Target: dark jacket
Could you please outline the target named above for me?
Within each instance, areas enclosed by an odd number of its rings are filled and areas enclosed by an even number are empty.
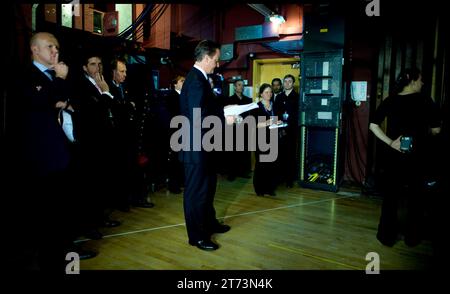
[[[67,81],[60,78],[56,78],[52,81],[34,65],[32,64],[20,80],[20,85],[16,85],[17,95],[12,103],[15,115],[12,117],[10,134],[12,151],[17,153],[18,166],[34,175],[44,176],[50,173],[65,170],[68,166],[70,157],[69,154],[69,143],[58,121],[58,117],[59,109],[55,108],[56,101],[65,101],[69,98],[70,90]]]
[[[198,164],[207,162],[210,163],[209,160],[213,160],[212,152],[205,152],[201,146],[201,140],[199,144],[200,144],[201,151],[193,151],[194,140],[199,140],[193,137],[194,130],[200,134],[200,139],[202,139],[204,135],[209,130],[201,128],[201,123],[206,116],[214,115],[220,118],[223,125],[224,117],[223,108],[218,104],[213,93],[209,83],[201,72],[194,67],[188,74],[184,83],[183,86],[180,97],[180,114],[188,118],[190,124],[189,133],[183,134],[183,136],[190,135],[189,150],[191,151],[183,151],[179,153],[179,158],[181,162],[188,163],[196,163]],[[194,121],[194,108],[201,108],[200,115],[200,125],[197,125]]]
[[[83,75],[76,89],[76,99],[73,103],[77,114],[75,124],[75,130],[79,143],[87,148],[104,148],[110,138],[114,128],[114,122],[111,111],[113,103],[113,99],[106,94],[101,94],[95,86]]]

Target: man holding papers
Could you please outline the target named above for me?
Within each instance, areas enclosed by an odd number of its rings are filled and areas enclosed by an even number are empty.
[[[199,42],[194,52],[195,58],[195,65],[188,74],[182,88],[180,98],[180,113],[189,120],[191,126],[189,132],[190,137],[189,148],[180,152],[180,159],[184,165],[185,175],[184,208],[187,232],[190,244],[204,250],[215,250],[219,248],[217,244],[211,241],[211,235],[215,233],[224,233],[230,230],[230,226],[221,224],[217,220],[213,204],[217,181],[213,152],[206,152],[203,148],[196,150],[194,134],[196,133],[203,137],[207,130],[202,128],[196,122],[194,113],[200,109],[201,119],[213,115],[223,119],[224,117],[223,109],[216,106],[214,100],[213,93],[209,84],[207,74],[211,74],[219,64],[220,50],[220,45],[208,40]],[[225,118],[228,124],[233,124],[235,117],[229,116]]]

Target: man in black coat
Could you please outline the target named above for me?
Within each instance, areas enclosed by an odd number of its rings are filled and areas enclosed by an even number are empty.
[[[247,139],[249,130],[248,130],[246,124],[240,125],[233,125],[234,129],[233,133],[236,137],[237,132],[237,128],[243,127],[245,128],[244,132],[245,136],[244,146],[244,150],[237,151],[236,149],[237,145],[235,141],[234,145],[234,150],[227,153],[227,162],[228,180],[232,181],[238,176],[244,178],[251,178],[250,173],[251,158],[251,154],[248,150],[248,145]],[[234,81],[234,94],[227,99],[227,105],[243,105],[248,104],[253,102],[251,98],[246,96],[243,94],[244,88],[244,84],[242,79],[238,79]],[[241,113],[241,115],[244,120],[248,115],[248,112]]]
[[[173,151],[170,147],[170,144],[168,144],[168,156],[169,160],[168,165],[168,188],[171,193],[178,194],[182,193],[181,188],[183,183],[184,175],[183,166],[180,162],[178,152]],[[180,105],[179,105],[181,90],[185,80],[185,76],[178,75],[172,80],[171,85],[171,90],[169,95],[167,95],[166,105],[171,119],[179,115],[180,111]],[[173,134],[175,130],[173,129],[169,129],[167,142],[170,142],[170,138]]]
[[[41,32],[34,34],[29,43],[32,55],[32,63],[25,73],[17,80],[18,84],[11,95],[13,99],[11,106],[12,114],[7,134],[10,154],[14,161],[9,166],[16,181],[20,180],[21,186],[15,186],[11,196],[19,210],[13,222],[17,228],[10,236],[11,240],[18,242],[12,252],[17,252],[22,246],[29,255],[29,259],[37,256],[37,262],[31,268],[46,270],[64,270],[65,254],[71,251],[78,251],[80,258],[94,257],[96,253],[75,249],[73,243],[78,234],[76,221],[79,213],[74,195],[69,193],[73,184],[70,165],[71,161],[70,143],[58,121],[58,116],[61,109],[72,109],[68,100],[71,94],[67,78],[69,67],[59,60],[59,42],[51,33]],[[21,262],[16,260],[15,266],[20,266]],[[25,266],[30,261],[24,260]],[[20,259],[19,255],[13,258]]]
[[[280,159],[280,174],[287,187],[293,187],[294,182],[298,179],[297,170],[299,138],[299,129],[298,125],[299,111],[299,94],[294,90],[295,77],[289,74],[283,78],[283,85],[284,91],[278,95],[274,103],[274,110],[279,119],[285,121],[289,124],[285,129],[280,131],[279,149]]]
[[[219,45],[211,41],[205,40],[199,43],[195,49],[195,64],[187,76],[180,95],[180,114],[189,119],[190,125],[189,135],[191,139],[189,149],[180,152],[180,161],[184,163],[185,176],[184,207],[186,226],[190,244],[204,250],[216,250],[219,246],[211,241],[210,236],[215,233],[223,233],[231,230],[229,226],[220,224],[217,219],[213,204],[217,181],[214,158],[212,152],[206,152],[202,147],[200,151],[193,151],[194,139],[193,132],[199,132],[202,138],[206,131],[194,122],[194,114],[195,108],[200,109],[201,120],[210,115],[214,115],[223,120],[224,116],[223,108],[218,108],[215,104],[212,90],[209,83],[207,74],[211,74],[218,65],[220,54]],[[235,118],[231,116],[226,118],[227,123],[232,124]]]
[[[109,84],[110,92],[113,96],[111,111],[114,119],[114,139],[115,150],[117,151],[116,158],[117,165],[114,174],[118,194],[119,208],[123,211],[129,211],[129,205],[145,208],[150,208],[155,205],[149,202],[143,197],[138,180],[139,176],[139,168],[137,164],[137,152],[138,154],[137,140],[138,136],[137,131],[135,102],[131,100],[124,85],[125,80],[127,76],[127,69],[125,60],[115,58],[111,61],[112,78]]]
[[[84,56],[83,65],[83,72],[76,88],[76,94],[73,100],[74,107],[78,115],[75,123],[76,137],[78,138],[81,167],[80,173],[83,190],[88,205],[92,208],[90,217],[94,226],[116,227],[121,223],[110,219],[109,215],[118,202],[117,190],[115,184],[113,171],[117,168],[116,147],[114,139],[115,126],[112,108],[114,96],[110,93],[110,89],[102,74],[102,60],[97,54],[90,52]],[[101,234],[95,232],[91,238],[101,238]]]

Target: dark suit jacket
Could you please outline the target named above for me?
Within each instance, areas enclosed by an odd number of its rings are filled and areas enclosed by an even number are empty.
[[[294,90],[293,89],[287,97],[284,91],[278,95],[275,101],[274,105],[274,109],[275,113],[278,117],[278,119],[282,119],[282,116],[285,111],[289,114],[288,120],[289,128],[293,128],[298,125],[299,109],[299,94]]]
[[[167,109],[169,112],[171,117],[175,117],[175,116],[179,115],[180,111],[180,94],[174,90],[170,90],[170,94],[166,96],[166,101]]]
[[[211,88],[209,83],[201,72],[194,67],[188,74],[184,83],[183,86],[180,97],[180,114],[188,118],[190,125],[190,147],[189,151],[181,151],[179,155],[180,162],[189,163],[194,163],[198,164],[203,163],[210,163],[213,159],[212,152],[205,152],[202,147],[200,151],[193,151],[194,140],[193,133],[194,128],[201,133],[201,139],[208,130],[209,129],[201,129],[201,125],[194,125],[193,108],[201,108],[201,123],[204,118],[210,115],[214,115],[220,118],[223,126],[224,122],[224,116],[223,109],[217,102]],[[189,134],[182,134],[185,136]]]
[[[12,105],[14,116],[11,122],[10,136],[13,149],[18,166],[34,175],[44,176],[52,172],[61,171],[67,168],[69,163],[69,143],[58,121],[58,116],[59,110],[55,107],[56,101],[64,101],[68,99],[70,94],[70,90],[67,81],[56,77],[53,82],[32,63],[24,75],[18,80],[18,84],[15,88],[17,92]]]
[[[131,103],[132,101],[128,94],[126,87],[122,84],[123,91],[117,86],[112,82],[109,83],[110,93],[115,97],[111,102],[111,108],[115,126],[121,132],[126,132],[133,131],[130,129],[135,128],[134,123],[130,123],[135,120],[135,109]]]
[[[75,110],[78,112],[74,129],[80,145],[84,146],[87,148],[100,148],[107,147],[108,141],[111,136],[114,126],[114,122],[111,109],[112,107],[113,99],[106,94],[101,94],[95,86],[83,75],[76,89],[76,98],[73,102]]]

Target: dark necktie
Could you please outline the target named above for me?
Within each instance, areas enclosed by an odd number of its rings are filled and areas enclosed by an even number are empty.
[[[46,69],[45,72],[50,75],[52,81],[54,80],[56,76],[56,72],[54,70],[50,69]]]
[[[123,101],[125,97],[124,96],[124,92],[122,84],[119,84],[119,89],[121,94],[121,98]]]

